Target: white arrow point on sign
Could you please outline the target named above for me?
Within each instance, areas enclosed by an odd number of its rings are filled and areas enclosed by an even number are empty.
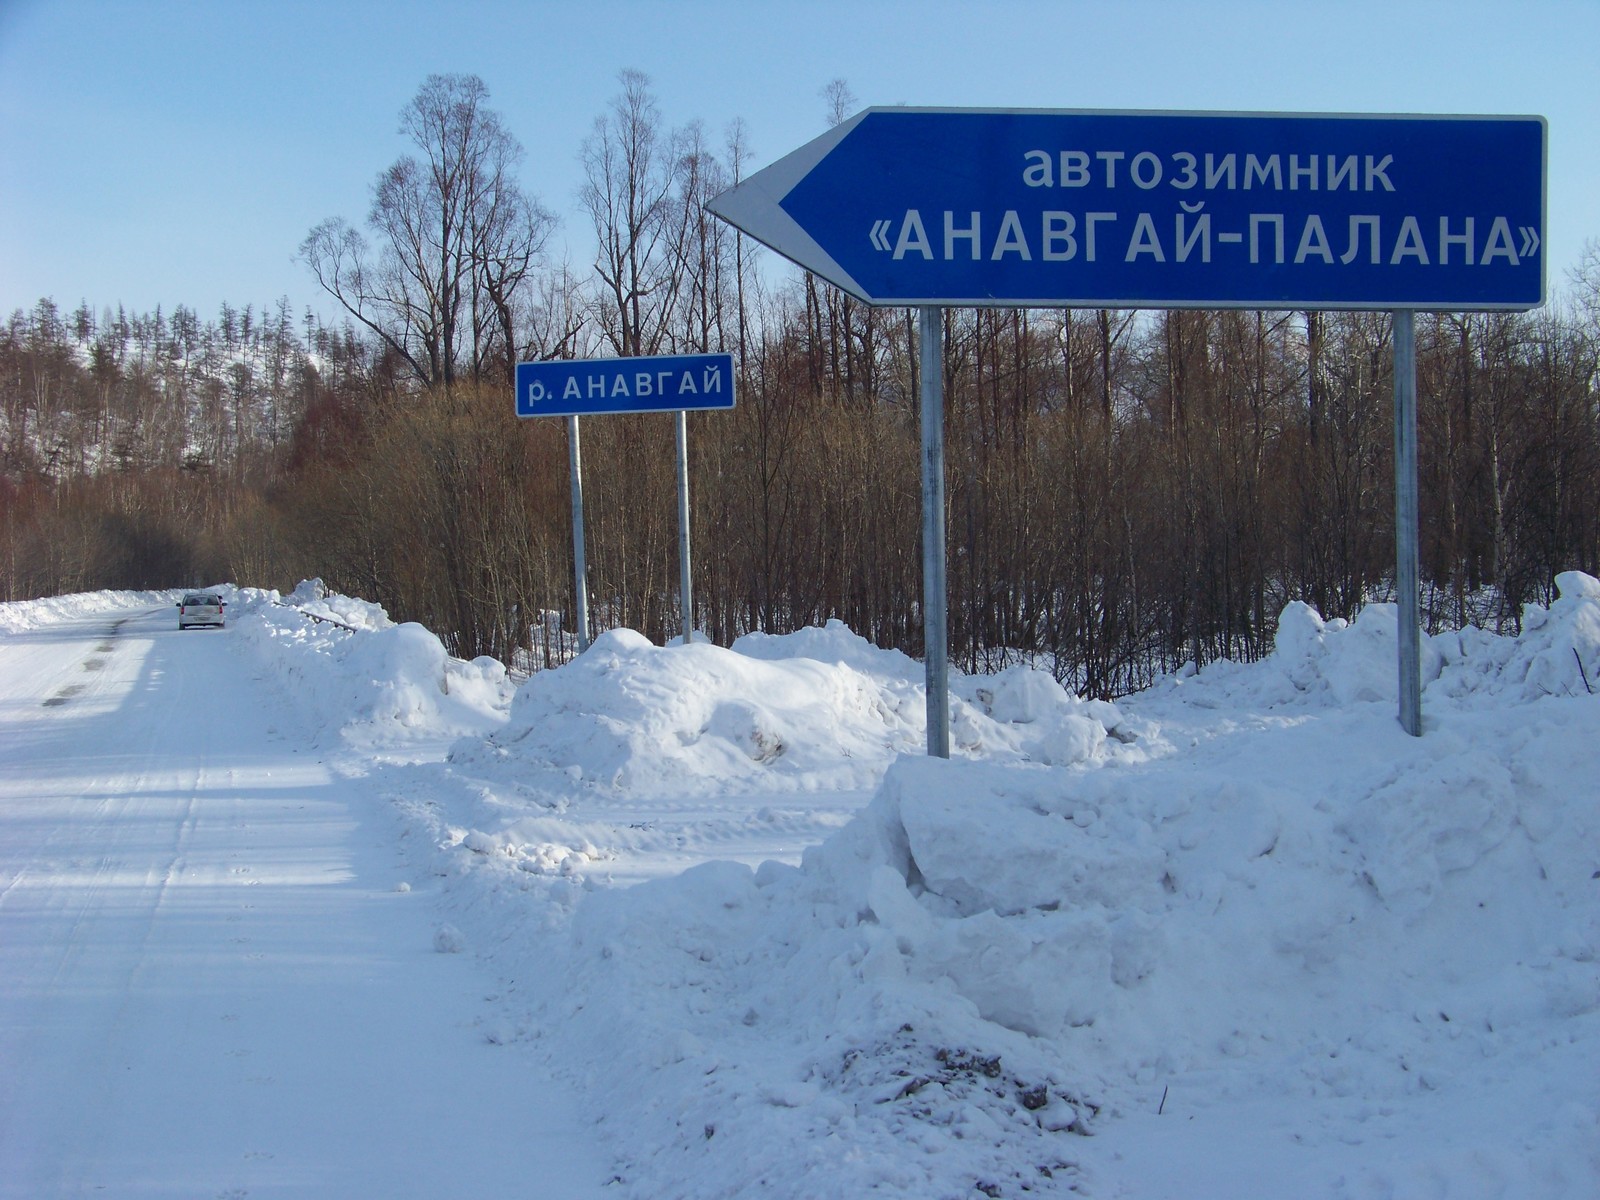
[[[873,223],[870,235],[870,239],[874,248],[880,251],[889,251],[891,246],[887,238],[887,233],[891,223],[888,219],[882,219]]]
[[[864,290],[840,264],[782,209],[782,200],[868,115],[869,109],[841,123],[823,135],[716,196],[704,205],[708,210],[803,268],[864,299]]]
[[[1520,257],[1528,257],[1536,253],[1540,245],[1540,239],[1537,230],[1530,226],[1519,227],[1522,235],[1522,244],[1520,251]]]

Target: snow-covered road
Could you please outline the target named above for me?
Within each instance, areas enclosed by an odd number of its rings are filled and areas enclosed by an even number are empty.
[[[492,1045],[477,1025],[492,987],[469,956],[436,953],[434,916],[419,895],[401,889],[393,829],[374,820],[360,781],[341,777],[322,761],[284,695],[252,671],[231,630],[178,632],[169,607],[104,611],[0,637],[0,1197],[301,1197],[599,1194],[606,1168],[566,1097],[514,1046]]]

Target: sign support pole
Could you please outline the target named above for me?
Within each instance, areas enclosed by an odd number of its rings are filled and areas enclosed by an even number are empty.
[[[1412,736],[1421,736],[1421,687],[1416,384],[1414,311],[1407,309],[1393,312],[1396,511],[1396,577],[1398,625],[1399,721],[1404,730]]]
[[[577,416],[567,417],[573,532],[575,588],[574,596],[579,653],[585,652],[590,644],[586,567],[579,420]]]
[[[675,413],[679,531],[680,593],[683,644],[691,644],[693,633],[693,604],[690,547],[690,522],[686,411],[680,410]]]
[[[920,310],[920,388],[922,449],[923,549],[923,605],[925,649],[927,750],[929,757],[950,758],[948,683],[948,651],[946,542],[942,308],[924,305]]]

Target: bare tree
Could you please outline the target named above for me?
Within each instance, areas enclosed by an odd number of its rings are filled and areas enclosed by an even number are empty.
[[[733,229],[733,260],[739,370],[745,370],[749,354],[749,339],[750,331],[748,285],[755,255],[746,248],[745,238],[741,231]],[[744,121],[737,118],[727,126],[725,156],[729,175],[728,184],[733,185],[742,181],[746,165],[752,153],[748,140],[748,130]]]
[[[585,289],[566,261],[538,273],[531,293],[524,289],[518,326],[524,334],[516,356],[521,361],[533,361],[582,358],[586,356],[592,340],[590,305]]]
[[[580,197],[591,218],[598,243],[595,267],[603,294],[602,332],[618,355],[654,354],[661,348],[675,301],[674,275],[684,209],[672,203],[680,168],[674,137],[662,131],[659,110],[646,75],[630,68],[619,75],[623,91],[612,101],[608,112],[598,116],[580,154],[585,177]]]
[[[846,80],[842,78],[835,78],[822,88],[820,94],[827,106],[827,117],[830,128],[839,125],[854,112],[859,102]]]
[[[301,245],[301,256],[325,290],[401,359],[426,387],[449,386],[464,372],[478,380],[489,374],[509,378],[514,368],[516,297],[547,243],[555,220],[514,178],[524,150],[487,104],[488,89],[476,75],[431,75],[401,114],[401,129],[422,155],[402,157],[379,176],[367,222],[378,245],[375,252],[361,233],[339,217],[316,226]]]
[[[679,293],[676,340],[682,349],[704,353],[727,345],[729,323],[737,319],[731,308],[738,303],[737,258],[732,229],[705,210],[705,204],[730,184],[726,169],[705,143],[703,126],[695,121],[682,131],[673,227],[680,232],[674,246],[677,255],[676,286]]]

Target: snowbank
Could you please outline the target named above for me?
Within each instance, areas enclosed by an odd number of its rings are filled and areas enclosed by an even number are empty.
[[[467,733],[481,734],[503,722],[513,689],[503,665],[487,656],[468,662],[451,658],[438,638],[418,623],[393,624],[379,606],[343,597],[329,597],[315,580],[301,585],[286,600],[275,591],[243,589],[229,612],[231,627],[251,648],[260,664],[277,675],[281,684],[295,695],[301,712],[312,726],[354,745],[372,747],[400,742],[445,739]]]
[[[1496,639],[1474,628],[1432,639],[1443,658],[1457,668],[1437,690],[1446,697],[1468,699],[1475,693],[1507,694],[1528,702],[1544,696],[1591,696],[1600,686],[1600,581],[1578,571],[1557,575],[1558,600],[1548,609],[1533,604],[1524,608],[1522,636],[1516,639]]]
[[[138,609],[175,604],[180,592],[96,591],[42,599],[0,603],[0,633],[17,633],[55,623],[70,618],[113,609]]]
[[[280,598],[282,603],[295,608],[307,616],[345,626],[356,631],[375,631],[390,628],[393,624],[384,608],[377,604],[331,592],[320,578],[302,581],[288,596]]]
[[[1215,663],[1198,673],[1192,670],[1160,681],[1151,693],[1159,696],[1181,691],[1187,704],[1197,707],[1248,704],[1266,709],[1309,709],[1367,705],[1394,706],[1397,687],[1397,610],[1390,604],[1368,605],[1353,622],[1322,619],[1310,606],[1295,601],[1280,616],[1273,655],[1257,664]],[[1524,607],[1522,636],[1504,638],[1474,627],[1423,638],[1421,648],[1425,711],[1473,704],[1489,696],[1529,702],[1544,696],[1588,696],[1600,687],[1600,581],[1577,571],[1557,576],[1558,600],[1548,609],[1534,604]]]
[[[539,777],[547,787],[575,786],[649,797],[872,788],[896,756],[925,746],[923,667],[899,652],[881,650],[837,624],[782,636],[748,635],[729,649],[703,643],[658,647],[630,629],[601,634],[586,653],[564,667],[535,674],[517,691],[506,725],[484,742],[459,745],[451,758],[461,769]],[[1122,731],[1122,715],[1113,705],[1081,702],[1046,673],[1018,668],[991,678],[952,677],[954,745],[962,755],[1059,764],[1087,762],[1116,748],[1107,730]]]
[[[1516,640],[1469,632],[1429,641],[1426,738],[1407,738],[1394,720],[1394,612],[1376,607],[1348,626],[1291,605],[1272,658],[1249,667],[1223,663],[1128,700],[1113,728],[1141,730],[1136,749],[1088,736],[1065,767],[1021,759],[1011,743],[952,762],[900,756],[861,816],[794,866],[713,863],[627,891],[582,886],[581,870],[530,895],[571,915],[563,937],[542,926],[519,967],[550,1057],[581,1082],[618,1136],[629,1195],[813,1197],[1055,1194],[1571,1197],[1599,1187],[1600,887],[1600,707],[1581,682],[1600,665],[1600,583],[1568,574],[1559,600]],[[617,787],[744,787],[764,765],[729,751],[767,730],[801,787],[825,737],[881,762],[914,716],[881,700],[906,682],[904,665],[840,643],[840,631],[810,632],[788,643],[814,657],[789,661],[765,638],[758,661],[703,646],[659,651],[625,635],[595,643],[600,653],[525,689],[496,745],[528,762],[580,764],[572,778]],[[967,719],[1007,726],[1082,714],[1030,674],[974,684]],[[1225,1192],[1183,1191],[1183,1166],[1163,1177],[1158,1147],[1191,1120],[1209,1132],[1209,1159],[1257,1162],[1260,1171]],[[480,854],[457,876],[458,897],[503,893],[492,863]],[[720,736],[715,715],[737,695],[755,717]]]
[[[780,637],[658,648],[623,630],[604,635],[579,659],[512,690],[500,663],[452,661],[433,634],[308,583],[294,593],[238,592],[229,627],[264,672],[287,688],[349,773],[373,772],[402,824],[414,871],[403,889],[437,906],[435,946],[480,958],[503,985],[485,1038],[497,1047],[519,1042],[579,1084],[618,1158],[618,1195],[793,1198],[1065,1195],[1330,1200],[1549,1199],[1600,1193],[1600,747],[1600,581],[1570,572],[1550,608],[1528,608],[1516,639],[1467,630],[1425,640],[1424,738],[1408,738],[1395,721],[1395,612],[1374,605],[1349,624],[1289,605],[1269,659],[1186,672],[1116,706],[1083,702],[1037,671],[952,679],[955,761],[923,758],[921,667],[835,626]],[[615,886],[621,854],[654,860],[652,882]],[[451,743],[449,761],[416,764],[393,749]],[[49,620],[49,609],[6,607],[0,625]]]

